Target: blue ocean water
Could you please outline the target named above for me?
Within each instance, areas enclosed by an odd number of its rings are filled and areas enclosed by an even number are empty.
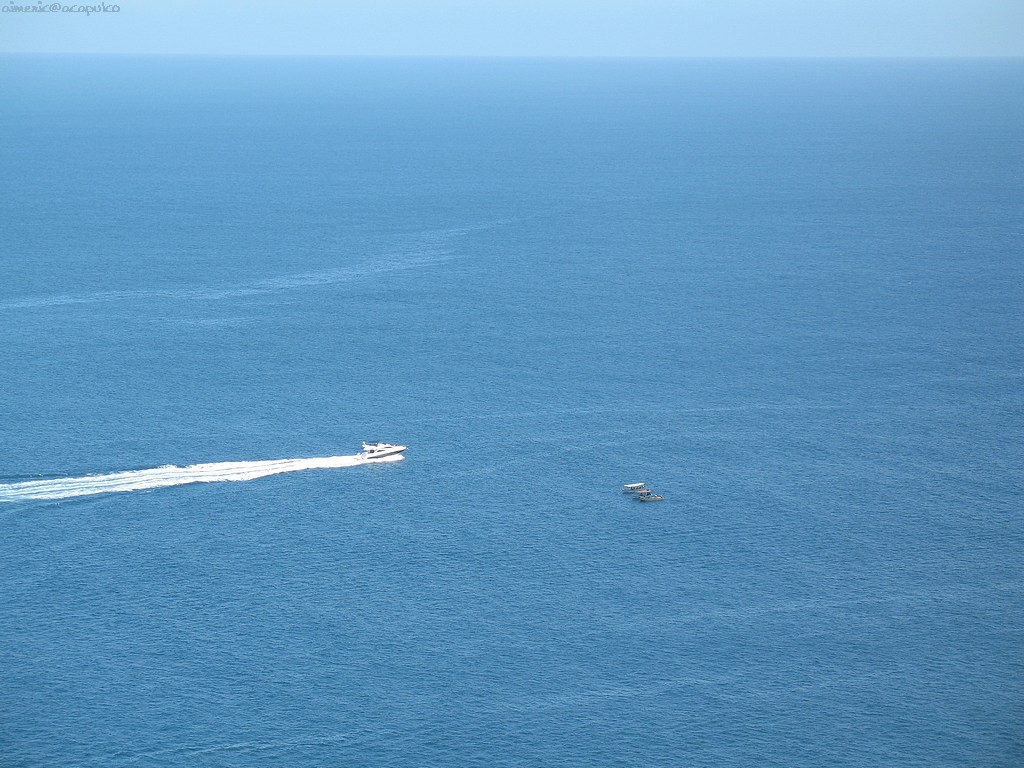
[[[1024,63],[1017,61],[556,61],[7,57],[0,60],[0,697],[0,764],[7,766],[1016,766],[1024,763],[1024,510],[1021,476],[1024,405]],[[193,464],[352,455],[364,438],[408,444],[404,463],[291,472],[242,482],[205,483],[55,499],[18,497],[13,484]],[[666,500],[640,505],[618,489],[645,480]]]

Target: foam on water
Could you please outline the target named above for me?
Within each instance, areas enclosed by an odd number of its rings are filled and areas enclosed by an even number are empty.
[[[0,484],[0,501],[52,500],[104,493],[126,492],[197,483],[251,480],[277,474],[314,469],[350,467],[366,464],[400,461],[404,458],[401,453],[374,459],[366,459],[356,455],[257,461],[207,463],[182,467],[171,465],[156,468],[71,478],[61,478],[5,484]]]
[[[374,278],[385,274],[432,267],[454,259],[453,242],[455,238],[473,230],[496,226],[498,222],[420,233],[412,242],[384,251],[361,263],[308,272],[283,274],[264,279],[220,286],[188,287],[169,289],[108,290],[82,294],[66,294],[31,296],[0,302],[0,310],[34,309],[68,305],[160,299],[177,300],[210,301],[265,295],[270,293],[336,285]]]

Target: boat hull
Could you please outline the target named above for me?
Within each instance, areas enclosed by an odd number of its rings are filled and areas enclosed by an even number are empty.
[[[408,449],[406,446],[384,444],[378,448],[376,445],[364,445],[365,450],[357,456],[364,461],[372,461],[387,458],[393,459]]]

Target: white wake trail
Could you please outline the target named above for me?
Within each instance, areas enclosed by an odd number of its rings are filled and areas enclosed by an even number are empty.
[[[105,493],[126,492],[197,483],[251,480],[277,474],[314,469],[349,467],[366,464],[392,462],[405,459],[400,453],[368,460],[358,455],[260,461],[228,462],[199,464],[181,467],[171,465],[157,468],[71,478],[62,478],[6,484],[0,484],[0,501],[51,500]]]

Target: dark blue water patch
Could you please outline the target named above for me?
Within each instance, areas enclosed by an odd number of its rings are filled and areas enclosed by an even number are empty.
[[[9,765],[777,765],[1015,765],[1021,762],[1021,433],[1020,113],[1019,62],[503,62],[197,59],[8,59],[0,153],[11,194],[0,203],[0,481],[7,483],[180,465],[354,454],[363,438],[408,444],[404,463],[305,471],[255,479],[1,505],[4,615],[0,622],[0,754]],[[666,498],[646,505],[620,493],[621,484],[643,480]]]

